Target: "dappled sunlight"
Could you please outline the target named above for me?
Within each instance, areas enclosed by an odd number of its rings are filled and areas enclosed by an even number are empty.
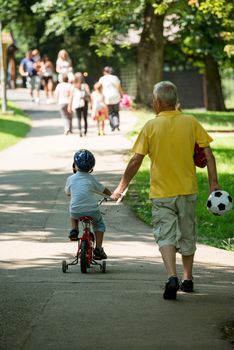
[[[111,255],[117,255],[121,257],[123,256],[134,257],[152,257],[158,255],[159,257],[159,252],[158,254],[156,244],[152,242],[148,244],[144,242],[138,241],[131,238],[130,241],[124,239],[121,234],[121,238],[113,243],[109,242],[108,238],[107,240],[106,238],[105,244],[105,248],[109,251]],[[133,243],[134,240],[134,245]]]
[[[1,259],[1,268],[7,268],[14,269],[17,265],[17,268],[29,267],[38,266],[43,266],[49,264],[57,264],[59,259],[63,259],[61,258],[64,257],[75,254],[75,248],[70,242],[66,243],[62,242],[50,244],[43,242],[39,240],[21,240],[19,236],[17,240],[13,245],[11,240],[7,241],[1,241],[0,253]]]
[[[31,242],[40,241],[44,241],[53,236],[55,234],[54,233],[47,230],[48,231],[38,231],[38,230],[34,232],[26,231],[10,232],[3,232],[5,233],[0,235],[0,240],[1,242],[6,241],[26,241]],[[0,249],[1,251],[1,247]]]
[[[18,213],[22,213],[26,210],[30,211],[32,213],[42,213],[46,211],[47,210],[39,209],[35,209],[32,205],[31,207],[26,205],[25,204],[22,200],[22,202],[19,202],[18,205],[9,205],[8,208],[2,207],[2,209],[0,204],[1,212],[9,213],[9,209],[11,214]],[[21,203],[22,204],[24,204],[24,206],[22,209]],[[36,202],[31,202],[32,204]]]

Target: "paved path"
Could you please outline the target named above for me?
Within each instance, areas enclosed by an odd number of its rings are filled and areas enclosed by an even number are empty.
[[[54,105],[44,105],[36,106],[29,101],[26,90],[18,90],[10,93],[10,97],[26,110],[33,120],[32,129],[27,138],[15,146],[0,153],[0,206],[1,210],[0,241],[0,296],[0,350],[63,350],[70,349],[89,350],[95,348],[103,350],[194,349],[231,349],[230,344],[223,340],[220,330],[222,323],[233,318],[233,279],[234,253],[199,245],[196,259],[194,275],[197,291],[190,296],[179,292],[177,301],[164,301],[162,297],[165,275],[161,259],[151,233],[151,229],[137,220],[125,204],[116,205],[109,202],[102,207],[108,229],[105,240],[105,249],[109,257],[107,264],[107,274],[101,274],[97,269],[82,275],[77,267],[72,267],[66,275],[61,272],[61,259],[69,259],[75,254],[76,244],[67,241],[68,221],[68,201],[63,192],[65,180],[70,172],[72,155],[79,148],[87,148],[94,152],[97,160],[95,175],[107,186],[114,189],[124,168],[123,154],[127,154],[131,144],[123,135],[127,130],[131,129],[135,120],[131,112],[121,112],[121,133],[110,133],[107,127],[107,136],[97,137],[95,125],[90,121],[88,138],[79,138],[77,134],[66,136],[62,135],[61,121]]]

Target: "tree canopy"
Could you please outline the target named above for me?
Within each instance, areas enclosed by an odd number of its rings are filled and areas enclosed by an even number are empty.
[[[53,33],[60,35],[67,31],[71,27],[76,28],[80,28],[84,31],[90,31],[90,45],[96,47],[96,51],[99,56],[112,56],[116,39],[121,34],[127,32],[130,27],[139,27],[140,23],[139,17],[140,18],[144,4],[144,0],[128,0],[124,1],[118,0],[109,1],[103,0],[69,0],[61,2],[54,0],[44,0],[41,2],[37,2],[32,8],[34,12],[43,16],[45,12],[48,14],[48,19],[46,25],[45,35],[47,36]]]
[[[153,81],[160,79],[163,67],[164,47],[169,42],[176,44],[176,50],[173,54],[173,58],[180,60],[183,56],[194,65],[206,72],[208,65],[207,61],[211,62],[218,78],[218,69],[233,65],[234,37],[234,3],[228,0],[124,0],[115,0],[111,1],[105,0],[66,0],[62,1],[52,0],[1,0],[0,19],[4,25],[13,30],[20,44],[21,50],[27,41],[28,46],[37,46],[41,48],[55,59],[55,53],[61,48],[68,48],[75,61],[79,56],[79,66],[85,67],[85,62],[95,60],[99,65],[108,58],[108,60],[124,57],[130,45],[127,41],[127,34],[130,29],[138,30],[141,38],[137,50],[138,74],[146,76],[141,79],[141,83],[147,84],[147,76],[151,78],[145,95],[149,94]],[[157,65],[156,69],[148,70],[144,68],[153,60]],[[165,22],[170,23],[169,33],[173,33],[173,40],[165,31]],[[165,54],[170,55],[171,50],[167,50]],[[126,36],[126,40],[122,39]]]

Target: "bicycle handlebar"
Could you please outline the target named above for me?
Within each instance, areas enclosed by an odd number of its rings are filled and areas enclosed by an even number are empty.
[[[99,206],[100,205],[105,201],[109,201],[107,200],[114,201],[111,197],[111,196],[108,195],[95,190],[92,190],[92,192],[99,195],[103,197],[99,202]],[[121,196],[116,202],[116,204],[118,204],[122,201],[128,190],[128,186],[123,192],[121,195]]]
[[[122,201],[128,190],[128,186],[123,192],[120,197],[116,202],[116,204],[118,204]]]

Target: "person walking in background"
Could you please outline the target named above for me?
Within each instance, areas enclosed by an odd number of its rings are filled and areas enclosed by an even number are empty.
[[[25,58],[21,60],[19,68],[19,72],[21,76],[26,78],[26,85],[30,92],[31,99],[37,103],[39,103],[39,99],[40,81],[40,77],[38,77],[37,68],[36,62],[35,62],[33,58],[32,52],[30,49],[26,54]]]
[[[196,204],[197,183],[194,159],[194,149],[196,144],[203,148],[206,157],[210,192],[219,189],[215,159],[209,145],[212,139],[193,116],[185,115],[177,108],[178,102],[177,87],[171,82],[164,81],[155,85],[153,92],[156,117],[147,122],[141,131],[132,149],[135,154],[131,159],[118,186],[112,195],[115,200],[119,198],[139,169],[145,156],[149,155],[151,162],[150,193],[152,204],[152,214],[153,232],[161,253],[168,276],[163,295],[164,299],[176,299],[176,295],[179,288],[184,292],[193,292],[193,263],[196,246],[195,212]],[[176,252],[181,253],[183,265],[183,281],[179,283],[176,268]]]
[[[114,76],[112,67],[110,67],[106,66],[103,71],[103,76],[99,79],[99,83],[102,85],[104,98],[105,98],[105,104],[107,104],[109,117],[110,125],[113,132],[116,128],[119,130],[120,119],[119,118],[119,105],[121,97],[123,94],[123,92],[119,78],[115,75]]]
[[[67,135],[71,133],[72,133],[72,113],[68,111],[68,106],[71,88],[72,88],[71,84],[68,82],[68,78],[65,74],[62,78],[63,81],[56,86],[55,93],[55,97],[59,106],[61,118],[62,118],[64,127],[64,134]]]
[[[92,118],[97,121],[98,133],[98,135],[104,135],[104,130],[105,120],[108,119],[108,109],[104,102],[104,96],[102,92],[102,87],[100,83],[96,83],[95,85],[94,83],[94,90],[91,95],[91,109],[92,107],[91,116]]]
[[[71,59],[70,58],[66,50],[63,49],[59,51],[56,63],[56,71],[58,74],[58,81],[62,83],[62,79],[63,75],[69,76],[68,77],[69,82],[73,82],[74,77]]]
[[[42,81],[44,89],[46,96],[46,100],[48,104],[51,103],[53,103],[53,92],[54,84],[53,80],[54,68],[53,63],[50,61],[48,56],[46,55],[43,56],[42,65]]]
[[[34,66],[36,70],[37,73],[34,79],[35,79],[35,101],[38,105],[39,103],[41,86],[42,70],[42,62],[39,50],[38,49],[34,49],[32,52],[32,57],[34,62]]]
[[[81,88],[84,92],[85,94],[84,98],[85,102],[84,110],[83,111],[85,120],[88,116],[88,108],[91,97],[90,89],[88,84],[87,84],[83,73],[79,72],[76,73],[75,74],[75,78],[80,78],[81,82]]]
[[[85,112],[85,91],[82,87],[82,81],[81,77],[75,76],[72,88],[70,92],[68,108],[68,112],[70,113],[75,112],[78,120],[78,126],[80,137],[85,136],[86,136],[88,128],[87,115]],[[84,133],[83,135],[82,129],[82,125],[81,120],[83,119],[84,121]]]

